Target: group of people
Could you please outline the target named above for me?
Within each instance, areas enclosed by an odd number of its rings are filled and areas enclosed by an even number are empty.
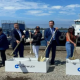
[[[50,63],[52,65],[56,64],[55,63],[56,49],[56,44],[59,44],[59,30],[56,26],[56,28],[54,28],[54,21],[50,20],[52,21],[49,21],[49,28],[46,29],[44,33],[44,38],[46,42],[46,46],[49,45],[46,51],[45,57],[48,58],[49,58],[49,54],[52,47],[52,57]],[[20,57],[24,57],[24,41],[25,35],[21,29],[19,29],[19,27],[18,23],[14,23],[14,28],[11,33],[12,37],[11,35],[12,39],[11,37],[11,43],[13,50],[15,49],[13,48],[15,48],[17,44],[19,44],[18,48],[14,51],[14,53],[15,56],[13,57],[18,57],[18,52],[19,50],[19,55]],[[74,27],[70,27],[68,30],[68,32],[66,34],[66,46],[67,56],[66,58],[72,57],[73,54],[74,46],[76,46],[76,44],[74,42],[77,37],[78,39],[78,37],[74,35]],[[39,56],[39,52],[38,54],[39,50],[39,46],[41,45],[40,41],[41,43],[42,33],[40,31],[40,27],[38,26],[36,26],[35,30],[36,30],[33,35],[31,32],[29,32],[31,36],[33,39],[34,40],[29,42],[32,44],[33,49],[33,53],[34,53],[36,58],[40,57]],[[5,66],[5,62],[6,58],[5,52],[9,47],[7,38],[5,34],[3,32],[1,27],[0,30],[0,49],[2,61],[3,66]],[[53,34],[56,29],[55,35],[52,37]],[[51,42],[50,43],[51,36],[52,38]],[[22,40],[20,43],[21,38]]]

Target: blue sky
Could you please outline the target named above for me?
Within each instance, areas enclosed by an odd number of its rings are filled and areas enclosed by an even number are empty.
[[[55,22],[55,26],[58,27],[68,27],[72,24],[74,20],[79,18],[80,10],[80,0],[0,0],[0,21],[3,20],[9,20],[14,21],[21,20],[25,21],[26,25],[30,25],[29,24],[31,25],[35,24],[39,25],[42,24],[48,24],[49,20],[54,20]],[[48,26],[43,26],[46,27]]]

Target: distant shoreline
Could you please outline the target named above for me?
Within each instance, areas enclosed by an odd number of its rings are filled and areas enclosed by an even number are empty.
[[[68,28],[59,28],[59,30],[68,30]],[[35,30],[35,28],[28,28],[25,30]],[[42,28],[39,30],[44,30],[48,28],[46,28]]]

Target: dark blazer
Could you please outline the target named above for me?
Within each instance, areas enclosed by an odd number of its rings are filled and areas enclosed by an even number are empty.
[[[35,36],[35,33],[31,35],[33,39],[32,44],[37,46],[41,45],[40,41],[41,42],[42,35],[41,32],[38,32]]]
[[[0,36],[0,50],[5,50],[9,48],[9,44],[6,36],[3,32]]]
[[[11,33],[12,38],[11,39],[11,43],[13,48],[15,45],[17,45],[16,39],[17,40],[21,41],[20,40],[20,37],[16,29],[13,29]],[[21,34],[24,35],[25,35],[21,29],[20,30]],[[24,40],[22,42],[24,45]]]
[[[47,45],[47,41],[51,41],[50,40],[52,36],[52,34],[50,28],[47,28],[44,33],[44,38],[46,42],[46,46]],[[55,39],[57,44],[59,45],[59,39],[60,33],[58,29],[55,34]]]

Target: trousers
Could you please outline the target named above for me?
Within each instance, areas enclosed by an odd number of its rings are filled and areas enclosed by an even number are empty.
[[[40,57],[39,56],[39,46],[32,45],[34,46],[32,46],[33,50],[33,54],[34,53],[36,58]]]
[[[19,56],[21,57],[25,57],[23,56],[24,54],[24,46],[21,42],[20,44],[16,50],[15,49],[14,54],[15,56],[13,57],[18,57],[18,50],[19,52]],[[15,48],[14,46],[13,50]]]
[[[2,64],[5,64],[6,57],[5,52],[5,50],[0,50],[1,54],[2,62]]]
[[[66,43],[66,48],[67,54],[66,59],[68,59],[68,58],[73,56],[74,46],[73,44],[68,41]]]
[[[56,41],[54,39],[51,44],[49,46],[46,51],[46,53],[45,57],[48,58],[49,58],[49,54],[52,47],[52,54],[51,63],[54,63],[55,58],[56,54]]]

